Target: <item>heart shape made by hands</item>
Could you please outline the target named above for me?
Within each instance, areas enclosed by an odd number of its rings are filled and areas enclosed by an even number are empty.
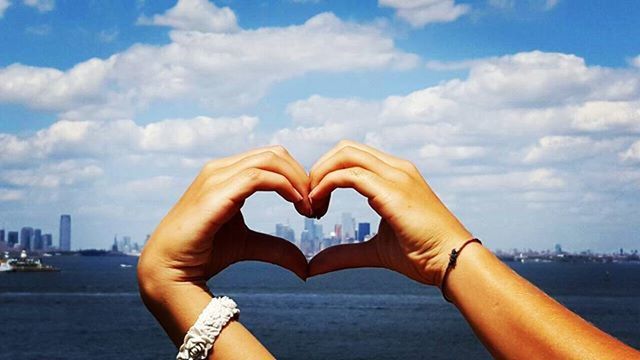
[[[421,283],[438,285],[441,277],[443,246],[449,247],[468,239],[472,236],[436,196],[413,164],[362,144],[344,141],[321,157],[309,171],[306,198],[295,201],[297,211],[302,215],[319,219],[327,213],[332,192],[339,188],[352,188],[365,197],[372,209],[382,217],[376,235],[366,242],[336,245],[323,250],[312,258],[304,270],[302,258],[306,259],[298,248],[286,240],[251,231],[249,246],[256,246],[249,259],[265,261],[285,267],[303,278],[343,269],[365,267],[382,267],[398,272]],[[286,199],[286,195],[279,192]]]

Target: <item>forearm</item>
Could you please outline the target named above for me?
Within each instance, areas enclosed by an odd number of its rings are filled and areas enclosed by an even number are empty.
[[[462,313],[478,336],[496,358],[523,358],[602,359],[638,358],[639,353],[598,329],[563,306],[517,274],[486,249],[478,244],[469,244],[462,253],[455,268],[451,272],[447,282],[447,294]]]
[[[195,322],[201,312],[211,300],[212,296],[204,284],[159,282],[149,279],[143,280],[139,281],[141,296],[146,306],[162,326],[173,342],[178,348],[182,343],[185,335],[188,330]],[[225,326],[215,342],[214,351],[210,352],[209,359],[223,360],[248,359],[273,359],[273,357],[251,333],[241,324],[237,321],[232,320]]]

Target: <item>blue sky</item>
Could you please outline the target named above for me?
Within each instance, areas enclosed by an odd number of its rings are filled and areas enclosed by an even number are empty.
[[[514,0],[244,1],[122,1],[0,0],[0,227],[13,230],[29,224],[56,233],[59,213],[73,214],[74,247],[107,247],[116,233],[142,242],[206,160],[274,142],[284,144],[306,167],[343,137],[365,142],[415,161],[431,184],[469,228],[493,248],[551,248],[557,241],[569,249],[609,250],[640,247],[634,227],[640,214],[640,40],[639,1]],[[271,232],[275,223],[289,221],[299,231],[303,220],[288,205],[272,194],[259,194],[248,201],[245,212],[252,227]],[[339,191],[323,224],[330,229],[343,211],[352,212],[358,220],[377,223],[377,217],[353,191]]]

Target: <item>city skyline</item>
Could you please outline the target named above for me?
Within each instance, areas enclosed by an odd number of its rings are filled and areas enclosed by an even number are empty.
[[[28,225],[21,226],[18,230],[13,231],[5,227],[0,228],[0,251],[8,250],[47,251],[51,250],[66,251],[71,251],[71,216],[67,214],[62,214],[60,218],[58,237],[58,246],[54,246],[54,238],[52,232],[44,232],[41,228]]]

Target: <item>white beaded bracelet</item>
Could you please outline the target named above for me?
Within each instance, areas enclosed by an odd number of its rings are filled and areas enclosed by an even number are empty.
[[[214,341],[228,322],[239,314],[239,310],[236,303],[228,297],[224,296],[222,297],[214,297],[204,309],[194,324],[188,331],[176,357],[177,360],[204,360],[213,346]]]

